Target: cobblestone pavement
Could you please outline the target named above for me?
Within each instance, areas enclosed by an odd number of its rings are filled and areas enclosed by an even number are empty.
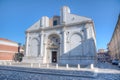
[[[104,62],[106,63],[102,62],[98,62],[96,67],[98,68],[98,75],[96,80],[120,80],[120,67],[119,69],[117,65],[113,65],[110,63]]]
[[[54,80],[58,80],[59,77],[59,80],[120,80],[120,68],[119,68],[115,65],[113,65],[109,63],[103,63],[99,62],[98,64],[97,62],[96,68],[98,71],[97,72],[98,74],[96,78],[81,78],[83,77],[72,78],[71,76],[67,77],[64,77],[64,78],[60,76],[58,77],[57,75],[56,78],[51,79]],[[0,80],[45,80],[49,80],[50,77],[53,77],[49,75],[45,76],[39,74],[28,73],[22,72],[8,71],[4,70],[0,70]],[[42,78],[41,79],[38,77],[41,77],[42,76]]]

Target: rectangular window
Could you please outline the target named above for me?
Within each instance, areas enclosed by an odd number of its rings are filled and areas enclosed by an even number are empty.
[[[54,20],[53,22],[53,26],[57,25],[57,20]]]

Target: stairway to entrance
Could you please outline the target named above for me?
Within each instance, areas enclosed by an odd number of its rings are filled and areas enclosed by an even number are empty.
[[[23,61],[21,62],[32,63],[42,63],[43,58],[39,57],[23,57]]]

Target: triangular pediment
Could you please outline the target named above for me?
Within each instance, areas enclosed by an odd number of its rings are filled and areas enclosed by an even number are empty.
[[[81,22],[93,20],[91,18],[83,17],[85,16],[80,16],[73,14],[67,14],[67,19],[66,17],[67,21],[66,19],[66,24],[72,23],[76,23]]]
[[[40,20],[37,21],[37,22],[27,29],[27,31],[29,31],[38,30],[40,27]]]

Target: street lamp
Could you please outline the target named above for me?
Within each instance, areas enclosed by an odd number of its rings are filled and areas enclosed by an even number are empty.
[[[20,47],[21,43],[18,43],[18,53],[20,53]]]

